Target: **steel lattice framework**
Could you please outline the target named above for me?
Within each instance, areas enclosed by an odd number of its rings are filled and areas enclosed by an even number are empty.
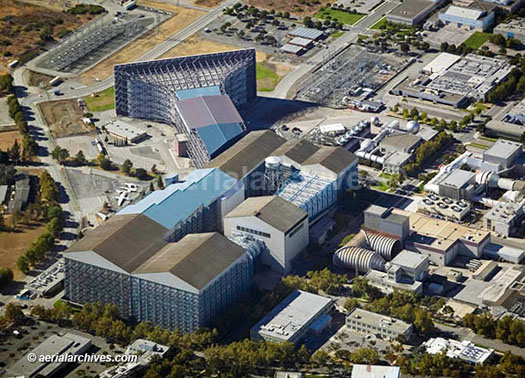
[[[178,116],[174,103],[179,100],[176,92],[182,90],[218,86],[221,92],[228,95],[238,110],[242,110],[251,104],[256,97],[256,90],[255,48],[218,53],[198,55],[119,65],[114,66],[116,115],[144,119],[165,123],[175,126],[178,133],[188,134],[189,140],[188,153],[198,166],[204,165],[210,158],[204,146],[194,134],[190,134]]]

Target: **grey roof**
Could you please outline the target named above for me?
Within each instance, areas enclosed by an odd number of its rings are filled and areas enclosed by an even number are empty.
[[[278,156],[285,156],[297,163],[301,164],[305,161],[321,148],[308,141],[304,139],[293,139],[288,141],[282,145],[273,152],[273,155]]]
[[[25,204],[28,202],[30,190],[30,178],[24,174],[19,177],[16,180],[14,188],[15,190],[15,194],[14,199],[9,202],[8,207],[8,211],[12,213],[17,211],[21,211]]]
[[[383,331],[390,330],[396,333],[403,333],[408,330],[412,325],[398,319],[394,322],[390,321],[386,322],[383,320],[388,319],[393,319],[392,317],[364,310],[359,308],[355,308],[348,314],[347,319],[351,319],[355,320],[359,323],[364,324],[374,325],[376,327],[381,327]]]
[[[137,274],[148,273],[158,273],[169,272],[178,277],[192,286],[200,290],[225,270],[240,257],[245,253],[244,249],[224,236],[215,232],[210,233],[188,234],[178,242],[168,244],[138,267],[133,273]]]
[[[319,38],[320,37],[324,34],[324,32],[316,29],[311,28],[299,27],[298,27],[291,32],[290,31],[290,35],[314,40]]]
[[[217,124],[243,123],[242,119],[229,96],[225,95],[212,95],[210,96],[202,96],[176,101],[175,105],[189,128],[197,128]]]
[[[71,252],[92,251],[126,271],[131,272],[156,253],[156,252],[167,244],[163,239],[169,230],[143,214],[124,214],[114,216],[102,225],[89,233],[68,249],[67,252]]]
[[[302,163],[303,167],[304,166],[319,164],[324,167],[335,173],[339,173],[348,167],[352,163],[357,160],[357,157],[352,153],[340,147],[322,147]]]
[[[282,51],[290,53],[297,54],[303,50],[303,47],[301,46],[290,44],[288,43],[284,45],[279,49]]]
[[[3,203],[5,201],[7,193],[8,186],[6,185],[0,185],[0,203]]]
[[[408,151],[420,142],[422,138],[415,135],[409,134],[396,134],[385,137],[380,143],[381,146],[385,145],[400,149],[400,150],[404,150]]]
[[[276,229],[285,233],[294,228],[300,222],[307,218],[308,213],[286,200],[278,196],[265,196],[263,197],[252,197],[247,199],[236,208],[227,214],[225,218],[233,218],[240,217],[255,216]]]
[[[399,266],[413,268],[417,268],[423,261],[428,260],[428,257],[418,253],[412,252],[406,250],[402,250],[399,254],[395,256],[391,263]]]
[[[474,172],[467,171],[459,169],[455,169],[439,183],[442,185],[450,186],[456,188],[462,188],[470,182],[475,176]]]
[[[516,151],[522,149],[522,144],[506,140],[501,140],[501,139],[496,142],[487,150],[482,154],[485,156],[492,156],[506,159],[512,156]]]
[[[261,164],[263,163],[265,158],[269,156],[280,146],[287,141],[273,132],[268,130],[262,131],[253,131],[249,133],[231,147],[209,162],[207,168],[218,168],[222,171],[237,179],[241,179],[245,177]]]
[[[414,18],[422,12],[429,8],[437,6],[437,2],[430,0],[407,0],[392,10],[389,14],[390,15],[410,19]]]

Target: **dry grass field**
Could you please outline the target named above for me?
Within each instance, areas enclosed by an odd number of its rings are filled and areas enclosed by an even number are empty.
[[[272,10],[284,12],[288,11],[291,14],[298,16],[310,16],[318,12],[323,4],[314,4],[311,2],[306,1],[305,4],[300,4],[299,0],[245,0],[244,3],[252,6],[252,5],[260,9]],[[311,5],[307,5],[307,3]]]
[[[39,106],[54,138],[65,137],[75,135],[87,134],[94,131],[92,127],[83,123],[82,118],[82,111],[75,100],[58,100],[41,103]]]
[[[0,132],[0,150],[4,151],[8,149],[13,145],[15,140],[18,140],[18,143],[21,144],[21,136],[18,130],[14,130],[16,131],[8,131]]]
[[[131,62],[137,59],[155,46],[169,38],[173,34],[181,30],[205,14],[205,12],[197,10],[178,7],[170,4],[144,0],[138,0],[139,4],[169,11],[173,13],[173,16],[164,22],[157,28],[148,32],[122,49],[90,69],[80,76],[80,81],[87,85],[94,83],[96,79],[102,80],[108,77],[112,74],[114,65]]]
[[[203,7],[207,7],[212,8],[217,6],[223,2],[223,0],[192,0],[193,3],[198,6]]]
[[[8,63],[16,59],[24,60],[28,60],[39,53],[42,47],[38,45],[41,41],[40,34],[45,25],[54,25],[52,29],[52,35],[54,39],[58,39],[58,35],[67,30],[71,31],[76,29],[95,17],[94,16],[84,15],[73,15],[65,13],[52,6],[49,0],[39,2],[46,7],[16,0],[1,0],[0,7],[0,70],[6,70]]]

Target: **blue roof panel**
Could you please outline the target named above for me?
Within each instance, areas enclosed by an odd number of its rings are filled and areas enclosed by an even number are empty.
[[[186,177],[180,182],[170,185],[163,190],[153,192],[138,203],[129,205],[118,212],[118,214],[143,214],[170,230],[180,222],[185,220],[201,206],[208,206],[218,198],[223,195],[238,183],[235,179],[216,168],[196,170]]]
[[[175,92],[180,101],[181,100],[203,96],[217,95],[221,95],[221,92],[219,86],[208,86],[210,87],[205,87],[189,89],[179,90]]]
[[[195,129],[204,144],[206,149],[208,153],[212,156],[222,147],[230,141],[236,137],[243,133],[243,129],[239,124],[235,123],[229,124],[216,124],[203,127]]]

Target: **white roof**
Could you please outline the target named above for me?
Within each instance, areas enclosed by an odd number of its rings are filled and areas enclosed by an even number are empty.
[[[477,9],[467,8],[455,6],[454,5],[449,7],[445,14],[458,17],[462,17],[476,20],[480,18],[484,13],[485,11]]]
[[[370,365],[354,364],[352,370],[351,378],[400,378],[400,368],[396,366],[388,366]]]
[[[345,132],[346,130],[345,126],[344,125],[340,123],[335,123],[337,124],[322,125],[320,126],[320,130],[322,133],[335,132]]]
[[[324,34],[323,31],[317,30],[317,29],[301,27],[298,27],[295,29],[290,33],[291,35],[305,38],[309,39],[314,40],[320,37]]]
[[[299,37],[295,37],[288,42],[288,43],[294,45],[305,47],[312,43],[313,42],[309,39]]]
[[[481,364],[485,362],[493,353],[493,349],[487,349],[476,346],[468,340],[464,340],[460,342],[452,339],[439,338],[430,339],[422,345],[426,347],[427,353],[432,354],[440,353],[441,351],[445,350],[448,357],[453,358],[459,358],[476,364],[480,363]]]
[[[279,49],[282,51],[298,54],[296,53],[298,53],[303,50],[303,47],[295,45],[289,44],[288,43],[286,44]]]
[[[461,56],[448,53],[442,53],[433,60],[423,68],[423,72],[433,73],[437,73],[443,70],[447,69],[459,60]]]

